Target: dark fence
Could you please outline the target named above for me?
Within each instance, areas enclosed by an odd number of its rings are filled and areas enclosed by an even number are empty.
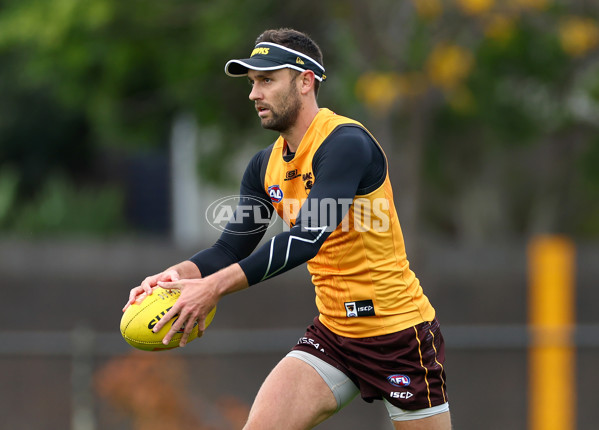
[[[203,337],[181,350],[160,353],[136,353],[120,338],[118,327],[122,308],[130,288],[146,276],[190,255],[192,250],[182,250],[157,241],[121,240],[98,243],[74,242],[3,242],[0,246],[0,274],[4,283],[0,335],[0,415],[5,429],[152,430],[152,423],[160,422],[164,428],[238,429],[254,396],[267,373],[303,333],[316,313],[313,288],[305,268],[300,268],[222,300],[212,326]],[[448,386],[455,429],[527,429],[527,351],[531,337],[527,322],[526,243],[492,247],[462,247],[439,243],[421,244],[412,263],[441,320],[447,345]],[[578,429],[593,429],[599,415],[594,405],[599,378],[595,368],[599,358],[599,320],[595,308],[598,302],[599,246],[577,244],[577,326],[575,332],[577,354]],[[318,429],[391,429],[382,403],[368,404],[358,399]],[[560,396],[560,369],[556,369],[555,395]]]

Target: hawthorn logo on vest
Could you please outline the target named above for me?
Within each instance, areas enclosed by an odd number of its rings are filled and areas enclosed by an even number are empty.
[[[307,194],[312,187],[313,185],[313,176],[312,172],[308,172],[308,173],[302,175],[302,179],[304,183],[304,186]]]
[[[273,185],[268,187],[268,193],[272,202],[278,203],[282,201],[283,197],[283,192],[279,186],[280,185]]]
[[[354,302],[350,302],[352,303],[345,303],[346,313],[347,317],[357,317],[358,315],[356,311],[356,306]]]

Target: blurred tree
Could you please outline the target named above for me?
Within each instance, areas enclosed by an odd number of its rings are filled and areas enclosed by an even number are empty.
[[[142,1],[121,2],[114,0],[59,0],[52,2],[26,0],[17,2],[6,2],[5,11],[0,20],[0,49],[4,52],[18,53],[19,79],[21,86],[33,89],[47,88],[61,105],[83,111],[97,142],[122,147],[142,147],[163,145],[173,112],[182,109],[194,110],[201,122],[213,122],[217,119],[225,119],[235,107],[222,98],[214,71],[222,68],[223,59],[236,49],[239,40],[247,36],[246,15],[248,2],[238,2],[180,1],[176,2]],[[259,4],[253,7],[255,13],[260,13]]]
[[[240,95],[239,84],[221,73],[227,58],[247,55],[256,36],[265,28],[288,26],[309,32],[322,46],[329,78],[320,96],[321,104],[346,115],[362,118],[387,150],[407,239],[424,230],[459,240],[496,240],[539,231],[558,231],[580,236],[599,235],[599,201],[596,197],[598,179],[591,160],[597,160],[597,125],[599,121],[598,5],[586,1],[536,0],[431,0],[311,1],[281,5],[273,0],[236,1],[180,0],[176,1],[58,0],[0,0],[0,91],[0,169],[12,164],[20,174],[20,196],[33,194],[48,173],[62,168],[73,177],[89,175],[101,152],[165,149],[173,117],[180,112],[193,112],[202,127],[216,129],[218,142],[202,141],[200,173],[213,181],[226,181],[230,174],[222,165],[239,151],[240,141],[263,146],[275,137],[258,129],[250,103]]]
[[[143,353],[137,352],[114,358],[103,365],[94,375],[96,392],[115,410],[131,419],[134,430],[157,430],[168,428],[183,430],[236,430],[242,428],[249,412],[249,406],[234,396],[226,396],[206,400],[195,397],[188,386],[189,378],[189,370],[186,362],[181,356]],[[212,412],[212,417],[206,418],[207,412]]]
[[[473,241],[501,240],[538,232],[562,232],[579,236],[596,235],[599,226],[597,194],[590,194],[589,162],[580,163],[597,152],[595,138],[599,124],[599,100],[596,89],[599,84],[597,49],[599,45],[598,6],[582,2],[567,3],[541,0],[513,0],[509,2],[490,0],[414,0],[410,3],[379,0],[366,3],[355,0],[351,18],[352,34],[360,55],[362,76],[357,80],[356,93],[372,113],[368,121],[387,149],[399,197],[397,202],[408,238],[416,236],[421,224],[425,229],[455,239]]]
[[[129,181],[126,171],[130,163],[117,160],[142,152],[159,151],[164,159],[173,116],[182,111],[194,113],[202,127],[211,124],[235,124],[219,128],[219,144],[204,141],[200,173],[214,181],[223,181],[231,177],[221,163],[236,151],[231,148],[247,138],[241,130],[252,114],[249,101],[239,97],[239,90],[228,91],[231,82],[222,72],[225,60],[232,55],[247,55],[255,37],[266,27],[273,14],[274,1],[210,1],[182,0],[178,2],[97,0],[59,0],[55,2],[1,0],[0,24],[0,88],[4,96],[0,99],[0,167],[13,166],[18,172],[18,198],[12,200],[21,206],[4,219],[9,221],[20,218],[27,200],[38,199],[49,176],[65,174],[79,183],[91,179]],[[294,9],[289,7],[288,14],[293,17]],[[108,165],[97,165],[107,159]]]
[[[266,28],[289,25],[311,32],[325,25],[326,15],[314,17],[312,11],[320,2],[315,1],[283,8],[274,0],[240,1],[179,0],[175,2],[137,0],[123,2],[116,0],[60,0],[49,2],[34,0],[0,0],[0,47],[1,81],[10,96],[0,99],[0,112],[8,113],[0,123],[1,163],[11,161],[22,170],[27,182],[39,184],[39,177],[47,173],[46,167],[34,175],[24,167],[50,151],[63,158],[63,167],[71,172],[73,164],[86,171],[97,156],[98,148],[108,148],[120,152],[146,151],[166,146],[173,118],[181,111],[194,113],[202,127],[217,124],[223,141],[217,145],[205,141],[200,173],[214,180],[226,180],[227,174],[219,166],[247,136],[243,129],[254,116],[248,100],[241,97],[237,85],[221,72],[228,57],[248,55],[256,36]],[[69,158],[77,161],[69,164]]]

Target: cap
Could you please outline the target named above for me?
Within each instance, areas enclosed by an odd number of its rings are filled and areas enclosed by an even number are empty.
[[[265,71],[277,70],[285,68],[290,68],[302,72],[306,70],[313,71],[317,80],[322,81],[326,80],[325,70],[323,66],[313,59],[305,54],[275,43],[266,42],[262,42],[256,45],[249,58],[245,59],[234,59],[227,62],[225,66],[225,73],[230,76],[235,77],[247,76],[248,69],[254,70]]]

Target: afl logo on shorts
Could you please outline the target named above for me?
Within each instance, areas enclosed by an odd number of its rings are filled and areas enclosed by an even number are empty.
[[[409,377],[405,375],[401,374],[393,374],[395,375],[388,376],[387,379],[389,382],[391,384],[398,387],[405,387],[409,386],[411,381]]]
[[[283,192],[278,185],[273,185],[268,188],[268,193],[272,202],[279,203],[283,198]]]

